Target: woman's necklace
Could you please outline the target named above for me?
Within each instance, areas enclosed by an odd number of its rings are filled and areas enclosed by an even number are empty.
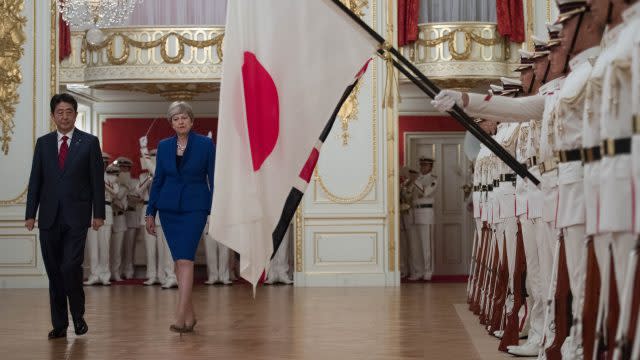
[[[183,152],[186,150],[186,143],[185,145],[181,145],[178,141],[177,143],[177,147],[178,151]]]

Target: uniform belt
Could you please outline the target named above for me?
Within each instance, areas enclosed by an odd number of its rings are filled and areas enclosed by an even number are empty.
[[[420,205],[416,205],[415,208],[433,208],[433,204],[418,204]]]
[[[583,163],[589,163],[597,161],[601,159],[601,150],[600,146],[593,146],[595,147],[583,148],[582,151],[582,155],[581,153]]]
[[[482,188],[478,185],[474,185],[473,187],[473,191],[476,192],[480,191],[481,189]]]
[[[538,163],[536,155],[531,157],[526,160],[527,168],[530,168],[537,165]]]
[[[512,173],[509,173],[505,174],[501,174],[500,177],[500,182],[511,182],[516,181],[516,175]]]
[[[124,214],[124,212],[122,211],[114,211],[113,214],[113,216],[119,216]]]
[[[498,179],[494,179],[493,182],[493,187],[498,187],[499,185],[500,180]]]
[[[640,114],[635,114],[632,121],[633,123],[633,129],[635,134],[640,134]]]
[[[627,138],[611,139],[607,139],[602,142],[601,148],[602,156],[613,156],[623,154],[631,154],[631,138],[629,137]]]
[[[487,185],[487,190],[485,190],[489,192],[493,191],[493,185]]]
[[[539,169],[541,174],[543,174],[551,171],[556,169],[557,167],[557,163],[556,159],[550,159],[543,162],[539,163]]]
[[[481,185],[480,190],[480,191],[484,192],[488,191],[488,189],[487,185]]]
[[[110,206],[111,206],[112,203],[109,201],[105,201],[105,205]]]
[[[581,147],[576,149],[566,150],[561,150],[557,152],[557,157],[559,158],[559,162],[563,163],[568,162],[579,161],[583,160],[581,155],[582,151]]]

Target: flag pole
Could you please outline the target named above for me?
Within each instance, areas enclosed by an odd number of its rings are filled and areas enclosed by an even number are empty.
[[[395,67],[427,95],[433,99],[439,93],[440,89],[407,59],[392,46],[379,34],[354,13],[339,0],[330,0],[337,6],[381,45],[385,48],[377,51],[384,55],[384,51],[388,51],[397,58],[400,62],[392,60]],[[521,177],[530,179],[535,185],[539,185],[539,180],[527,170],[525,166],[521,164],[498,143],[490,136],[486,133],[458,106],[456,104],[448,113],[498,157],[517,174]]]

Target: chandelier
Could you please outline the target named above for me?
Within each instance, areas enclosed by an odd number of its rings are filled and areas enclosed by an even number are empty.
[[[137,3],[140,3],[144,0],[57,0],[58,9],[64,19],[70,26],[79,27],[90,26],[96,28],[105,28],[120,25],[124,23],[130,15]]]

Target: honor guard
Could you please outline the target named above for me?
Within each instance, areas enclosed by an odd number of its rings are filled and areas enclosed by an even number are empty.
[[[129,205],[128,201],[129,197],[129,191],[131,175],[130,174],[132,161],[124,157],[118,157],[110,166],[117,167],[119,171],[117,181],[119,188],[116,200],[112,203],[113,207],[113,225],[111,239],[111,275],[115,281],[122,281],[122,276],[124,271],[123,258],[123,246],[125,239],[125,234],[128,228],[125,213]]]
[[[409,183],[410,173],[413,173],[417,177],[418,171],[405,165],[400,172],[400,252],[400,261],[401,279],[410,276],[409,263],[409,228],[413,223],[413,217],[412,202],[413,200],[409,191]]]
[[[117,174],[111,174],[106,171],[110,162],[110,155],[104,152],[102,154],[105,171],[104,175],[105,187],[105,203],[106,207],[105,216],[106,216],[104,224],[98,231],[89,228],[87,239],[87,250],[90,267],[90,274],[88,278],[84,283],[86,285],[94,285],[99,284],[106,285],[110,285],[110,279],[111,275],[109,261],[110,249],[109,249],[111,233],[111,227],[113,223],[112,197],[118,193],[118,185],[115,181]]]
[[[205,284],[210,285],[221,283],[225,285],[233,284],[230,278],[230,262],[231,252],[229,248],[215,240],[208,234],[207,229],[209,228],[208,224],[205,228],[205,232],[203,235],[204,240],[208,274]]]
[[[173,288],[177,287],[177,278],[175,272],[175,266],[168,247],[160,222],[159,217],[156,217],[156,237],[144,231],[147,257],[147,279],[143,284],[150,285],[160,283],[163,289]],[[156,149],[148,150],[148,140],[145,135],[139,139],[141,154],[141,160],[142,168],[148,170],[149,180],[145,181],[141,178],[139,184],[139,195],[143,200],[143,211],[141,211],[140,223],[144,226],[145,222],[146,206],[148,203],[150,189],[156,165]]]
[[[292,249],[291,246],[291,225],[290,225],[275,255],[272,259],[268,270],[266,276],[265,284],[271,284],[280,283],[288,285],[293,283],[290,272],[290,262]]]
[[[434,163],[434,159],[427,157],[420,157],[419,162],[420,167],[418,177],[414,183],[416,193],[414,199],[414,235],[421,249],[420,253],[412,253],[413,262],[422,264],[419,267],[419,274],[413,274],[419,276],[425,280],[431,280],[434,270],[433,250],[434,248],[433,240],[434,212],[434,196],[438,183],[437,177],[432,172]]]
[[[127,229],[124,235],[123,264],[123,272],[125,280],[134,278],[134,256],[137,232],[140,228],[140,214],[141,200],[134,191],[137,185],[137,180],[131,177],[131,168],[133,164],[129,158],[123,157],[118,157],[117,163],[121,170],[119,178],[120,185],[127,189],[127,206],[125,210],[125,217]]]
[[[122,247],[124,239],[124,235],[127,228],[124,212],[127,207],[127,197],[128,189],[121,185],[120,176],[120,166],[118,165],[117,160],[107,167],[107,173],[116,175],[115,183],[118,185],[118,192],[112,195],[113,222],[112,229],[110,249],[110,254],[111,272],[112,280],[118,281],[122,281]]]

